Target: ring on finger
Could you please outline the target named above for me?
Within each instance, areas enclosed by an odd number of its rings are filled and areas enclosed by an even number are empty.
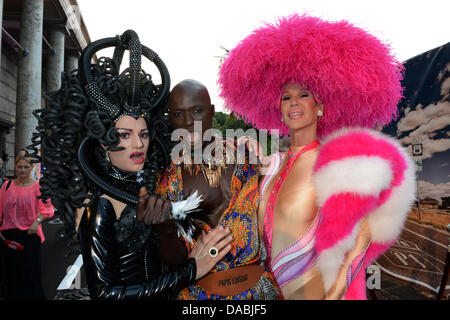
[[[218,254],[218,249],[215,247],[211,247],[209,250],[209,255],[212,257],[216,257]]]

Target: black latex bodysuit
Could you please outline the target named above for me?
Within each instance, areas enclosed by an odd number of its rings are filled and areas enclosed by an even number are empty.
[[[84,213],[79,228],[79,235],[88,287],[92,299],[112,299],[116,300],[131,299],[168,299],[171,294],[177,294],[173,291],[195,282],[196,272],[195,259],[187,259],[183,266],[172,272],[165,272],[157,251],[158,240],[156,232],[151,228],[136,220],[136,208],[130,205],[126,206],[121,214],[120,219],[116,219],[114,208],[110,201],[102,197],[98,197],[91,208]]]

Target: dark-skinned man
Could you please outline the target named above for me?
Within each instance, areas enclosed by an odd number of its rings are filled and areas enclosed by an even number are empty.
[[[178,299],[273,299],[279,298],[279,292],[271,274],[264,266],[265,251],[262,239],[258,233],[257,212],[259,199],[258,186],[259,170],[258,166],[249,164],[248,159],[242,164],[236,163],[236,145],[234,139],[225,139],[221,137],[205,137],[212,125],[215,111],[210,99],[208,91],[204,85],[194,80],[183,80],[172,89],[169,98],[169,115],[175,129],[181,131],[183,140],[178,146],[184,146],[179,153],[180,148],[172,152],[172,163],[161,175],[156,192],[165,200],[180,201],[197,191],[203,197],[198,211],[191,213],[197,232],[193,239],[194,244],[200,234],[218,226],[229,228],[232,239],[230,252],[214,267],[210,273],[195,284],[183,289],[178,296]],[[192,244],[185,240],[186,248],[183,253],[179,242],[167,241],[165,247],[168,252],[166,259],[176,265],[176,260],[186,255]],[[216,248],[210,248],[208,254],[213,255],[217,254]]]

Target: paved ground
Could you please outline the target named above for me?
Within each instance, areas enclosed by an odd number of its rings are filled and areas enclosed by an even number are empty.
[[[434,300],[441,281],[446,257],[449,234],[432,228],[408,221],[397,243],[375,262],[380,271],[380,288],[374,290],[377,300]],[[47,299],[87,299],[86,283],[82,271],[76,279],[76,287],[66,290],[57,290],[58,286],[65,276],[67,268],[74,263],[79,254],[75,238],[61,237],[63,224],[53,224],[51,219],[43,224],[46,241],[42,247],[43,263],[43,278],[44,288]],[[450,287],[448,282],[448,288],[444,295],[444,299],[448,299],[450,294]],[[368,299],[373,298],[368,290]]]
[[[64,225],[56,219],[50,219],[49,221],[45,221],[43,227],[46,239],[42,247],[42,268],[43,272],[42,276],[44,289],[47,299],[54,299],[59,293],[57,289],[60,283],[67,274],[67,270],[76,260],[80,252],[78,242],[75,235],[69,237],[64,231]],[[78,288],[84,287],[86,286],[83,273],[80,273],[76,280],[76,284]]]
[[[398,240],[387,252],[377,259],[376,263],[381,269],[383,277],[387,279],[387,286],[392,288],[391,282],[398,283],[398,286],[403,285],[414,289],[420,292],[427,292],[432,295],[436,295],[440,288],[447,257],[450,233],[446,232],[425,225],[421,225],[411,221],[407,221]],[[447,281],[446,288],[443,295],[446,299],[450,294],[450,281]],[[394,290],[394,296],[398,296],[398,290]]]
[[[381,288],[376,290],[375,291],[376,300],[435,300],[435,294],[429,290],[424,290],[419,287],[413,286],[403,281],[398,279],[382,273]],[[370,291],[367,294],[368,299],[374,299],[374,297],[370,295]]]

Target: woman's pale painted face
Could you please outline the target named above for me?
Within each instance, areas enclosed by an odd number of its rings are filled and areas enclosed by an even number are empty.
[[[149,145],[149,134],[147,124],[144,118],[140,117],[137,119],[127,115],[120,118],[116,123],[116,129],[119,134],[120,144],[119,142],[118,147],[124,147],[124,149],[120,151],[114,151],[108,152],[111,163],[122,170],[132,172],[137,172],[143,169]]]
[[[312,93],[305,89],[300,85],[295,83],[291,83],[286,85],[281,97],[281,111],[283,119],[287,127],[291,130],[297,130],[316,125],[318,120],[318,116],[317,114],[321,107],[314,97]]]
[[[17,162],[15,166],[15,171],[18,178],[27,178],[31,177],[32,166],[31,163],[23,159]]]

